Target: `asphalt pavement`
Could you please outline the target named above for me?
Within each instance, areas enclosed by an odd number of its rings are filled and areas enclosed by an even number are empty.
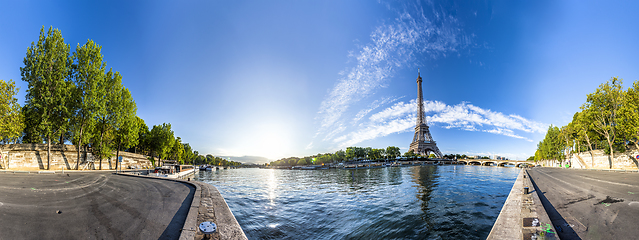
[[[178,239],[195,192],[195,188],[187,184],[171,181],[115,175],[111,173],[86,173],[72,172],[61,174],[0,173],[0,239]]]
[[[639,239],[639,173],[608,172],[583,170],[535,167],[528,170],[533,181],[543,204],[558,232],[560,239]]]

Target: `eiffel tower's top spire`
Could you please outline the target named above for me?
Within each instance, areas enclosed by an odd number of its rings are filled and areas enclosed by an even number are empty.
[[[423,104],[422,83],[422,79],[420,75],[419,68],[418,71],[418,76],[417,80],[418,88],[418,102],[417,117],[417,121],[416,125],[419,126],[423,124],[426,124],[424,117]]]

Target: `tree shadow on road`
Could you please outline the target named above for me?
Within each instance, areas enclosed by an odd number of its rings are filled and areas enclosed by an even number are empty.
[[[561,240],[582,240],[573,229],[549,201],[545,196],[543,191],[539,189],[532,177],[531,176],[530,180],[533,186],[537,192],[542,204],[548,215],[553,225],[557,231],[557,234]]]

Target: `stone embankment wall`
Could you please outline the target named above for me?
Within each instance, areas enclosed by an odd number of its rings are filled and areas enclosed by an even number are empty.
[[[571,165],[571,168],[588,169],[610,169],[610,165],[609,156],[602,150],[593,150],[591,156],[590,152],[584,152],[576,154],[572,154],[567,157],[566,161],[570,161]],[[631,170],[638,170],[636,156],[639,155],[639,151],[633,149],[624,153],[615,153],[612,162],[612,169]],[[537,164],[549,167],[559,167],[559,162],[555,160],[545,160],[543,161],[538,161]],[[566,162],[562,163],[566,165]]]
[[[0,169],[34,169],[47,169],[47,144],[11,144],[9,145],[0,145]],[[50,170],[75,169],[77,161],[77,148],[73,145],[52,145],[51,149]],[[137,168],[151,168],[152,164],[145,155],[131,153],[120,151],[120,156],[123,156],[122,166],[122,170],[130,167]],[[100,169],[100,161],[90,153],[85,153],[82,149],[79,169]],[[115,151],[111,159],[102,159],[102,170],[106,170],[115,169],[116,165]],[[89,163],[93,160],[93,164]]]

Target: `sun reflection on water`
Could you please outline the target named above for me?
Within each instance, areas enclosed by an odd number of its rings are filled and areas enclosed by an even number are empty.
[[[270,202],[271,205],[275,205],[275,203],[274,201],[276,197],[276,195],[275,191],[277,187],[277,180],[275,176],[275,170],[273,169],[269,169],[270,171],[269,176],[267,181],[268,189],[268,198]]]

